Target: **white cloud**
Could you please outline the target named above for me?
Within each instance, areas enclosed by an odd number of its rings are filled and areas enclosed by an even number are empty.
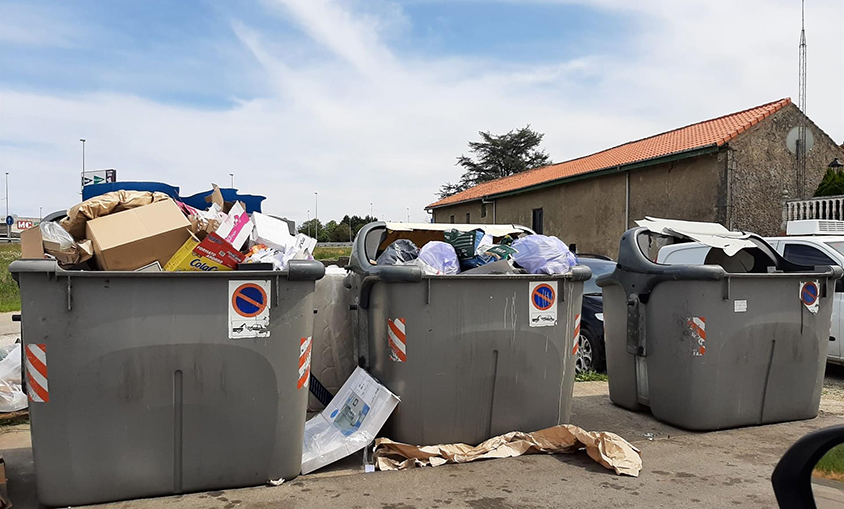
[[[267,0],[269,11],[294,20],[308,37],[330,53],[305,65],[294,49],[279,44],[272,35],[236,21],[231,24],[240,41],[251,51],[274,92],[265,98],[239,101],[233,108],[213,111],[163,104],[139,97],[106,93],[60,96],[16,90],[0,90],[0,170],[11,172],[12,209],[23,215],[73,204],[78,191],[79,137],[88,138],[88,167],[116,167],[121,179],[160,180],[181,186],[184,194],[206,189],[210,180],[225,184],[231,171],[239,188],[268,196],[266,210],[301,220],[314,205],[314,191],[319,192],[321,218],[336,218],[347,212],[366,214],[374,201],[377,216],[403,220],[409,207],[414,221],[426,220],[422,207],[433,200],[440,183],[460,177],[454,161],[481,129],[502,132],[527,124],[546,134],[545,147],[557,161],[590,153],[619,143],[786,96],[796,97],[798,17],[795,22],[792,2],[643,2],[600,1],[600,9],[627,11],[632,23],[645,27],[628,45],[635,57],[623,60],[613,55],[589,55],[549,65],[532,66],[450,56],[404,59],[391,49],[389,39],[409,21],[385,5],[384,16],[371,9],[364,15],[344,4],[322,0]],[[844,9],[837,0],[813,3],[808,15],[810,68],[809,112],[815,121],[839,142],[844,138],[844,98],[841,93],[843,52],[838,24]],[[296,52],[296,64],[285,57]]]

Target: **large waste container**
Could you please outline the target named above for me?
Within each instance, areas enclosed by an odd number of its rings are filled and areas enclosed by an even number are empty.
[[[312,335],[314,282],[325,273],[320,262],[291,261],[288,271],[170,272],[103,272],[63,271],[51,260],[21,260],[9,267],[20,285],[22,306],[22,337],[25,348],[33,450],[39,501],[49,506],[63,506],[265,484],[269,479],[294,478],[300,471],[307,398],[308,345]]]
[[[370,262],[396,238],[410,238],[420,247],[430,240],[442,240],[444,230],[454,227],[467,231],[478,227],[497,237],[531,232],[524,227],[484,225],[394,225],[378,222],[366,225],[357,235],[350,260],[352,289],[357,308],[357,342],[361,364],[402,400],[380,434],[398,441],[424,445],[461,442],[473,445],[493,436],[515,430],[533,431],[569,421],[575,366],[574,339],[579,322],[583,282],[592,275],[588,267],[576,266],[570,275],[493,274],[426,275],[416,266],[377,266]],[[554,289],[553,303],[546,308],[556,320],[531,319],[531,292],[543,285]]]
[[[613,273],[597,278],[603,293],[610,398],[615,404],[634,411],[648,405],[655,418],[689,430],[710,430],[811,418],[818,414],[830,328],[835,279],[843,275],[840,267],[804,267],[787,262],[759,236],[748,237],[754,246],[728,258],[722,249],[713,248],[705,265],[665,265],[653,263],[642,251],[654,234],[645,228],[633,228],[622,235],[617,266]]]

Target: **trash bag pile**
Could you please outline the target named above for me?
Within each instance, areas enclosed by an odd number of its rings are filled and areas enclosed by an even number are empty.
[[[60,222],[45,222],[21,235],[23,258],[49,258],[57,260],[61,268],[79,270],[135,271],[220,271],[243,270],[285,270],[291,260],[311,260],[316,240],[303,234],[291,234],[288,222],[256,211],[249,215],[242,201],[226,202],[218,186],[213,184],[213,190],[207,198],[208,206],[204,209],[195,208],[159,192],[119,190],[96,196],[74,206]]]
[[[420,267],[424,273],[432,275],[525,273],[532,274],[567,274],[577,263],[577,258],[559,238],[553,236],[527,235],[514,239],[508,235],[495,241],[492,235],[485,233],[481,227],[468,232],[462,232],[455,229],[443,231],[444,241],[429,241],[419,248],[409,239],[398,239],[388,246],[375,261],[376,265],[414,265]]]

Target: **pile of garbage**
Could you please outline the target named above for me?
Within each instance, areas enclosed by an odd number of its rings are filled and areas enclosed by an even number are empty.
[[[118,190],[96,196],[74,206],[60,222],[44,222],[21,235],[22,258],[54,258],[63,269],[121,271],[220,271],[243,270],[285,270],[291,260],[311,260],[316,240],[303,234],[292,234],[288,222],[256,211],[249,215],[242,201],[226,202],[218,186],[214,184],[206,209],[197,209],[160,192]]]
[[[527,235],[516,238],[508,235],[497,239],[480,227],[469,232],[452,229],[442,232],[443,241],[429,240],[420,248],[410,239],[399,239],[390,244],[374,261],[376,265],[414,265],[420,267],[424,273],[432,275],[479,274],[567,274],[577,263],[577,258],[560,239],[554,236],[536,235]]]

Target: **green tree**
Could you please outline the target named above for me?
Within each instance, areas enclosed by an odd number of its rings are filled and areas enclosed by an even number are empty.
[[[331,242],[350,242],[350,228],[348,222],[344,222],[337,225],[331,233]]]
[[[528,124],[526,127],[514,130],[502,135],[494,135],[489,132],[479,132],[482,141],[468,142],[471,157],[464,155],[458,156],[456,164],[464,169],[464,173],[458,183],[447,183],[441,186],[439,193],[440,198],[445,198],[481,183],[551,164],[550,156],[544,151],[538,148],[543,138],[544,134],[533,131]]]
[[[824,196],[844,195],[844,172],[833,168],[828,168],[817,189],[814,194],[815,197]]]

